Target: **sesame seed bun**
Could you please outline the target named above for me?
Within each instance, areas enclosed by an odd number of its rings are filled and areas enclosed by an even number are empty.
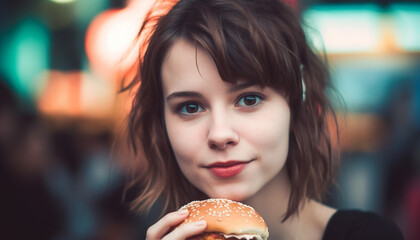
[[[233,236],[231,235],[237,235],[239,239],[258,239],[266,240],[268,236],[268,229],[262,217],[251,207],[241,203],[225,199],[208,199],[201,201],[194,201],[180,208],[183,209],[188,209],[190,214],[180,225],[201,220],[205,220],[207,223],[206,233],[221,233],[226,239]],[[196,240],[200,238],[192,238]]]

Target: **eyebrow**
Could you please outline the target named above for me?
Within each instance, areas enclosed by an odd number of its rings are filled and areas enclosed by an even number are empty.
[[[169,101],[174,98],[181,97],[186,97],[203,98],[203,96],[201,93],[194,91],[181,91],[179,92],[174,92],[170,94],[166,97],[167,101]],[[233,86],[228,90],[229,93],[233,93],[247,88],[255,85],[255,83],[249,82],[242,82],[244,83],[240,83]]]
[[[184,91],[180,92],[176,92],[172,93],[166,97],[167,101],[168,101],[174,98],[179,97],[188,97],[203,98],[203,95],[201,93],[194,91]]]

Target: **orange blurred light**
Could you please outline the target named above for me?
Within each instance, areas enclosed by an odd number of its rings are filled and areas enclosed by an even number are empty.
[[[374,114],[360,113],[349,113],[345,115],[340,112],[337,116],[339,135],[339,149],[343,152],[372,152],[383,144],[388,136],[388,128],[384,120]],[[332,139],[334,143],[338,143],[337,133],[332,132]],[[330,120],[330,126],[333,126],[333,122]]]
[[[73,72],[65,73],[58,71],[52,71],[46,73],[46,86],[38,101],[38,106],[41,112],[48,114],[56,114],[63,115],[76,116],[81,114],[81,104],[80,100],[81,86],[81,81],[82,77],[80,72]]]
[[[45,82],[45,87],[43,92],[41,92],[38,98],[38,107],[41,112],[48,115],[60,115],[74,117],[78,117],[80,116],[92,118],[111,118],[115,111],[115,106],[116,92],[111,82],[106,82],[91,75],[90,74],[78,71],[66,72],[56,71],[44,72],[41,80]]]
[[[128,72],[135,62],[138,56],[139,41],[135,41],[145,15],[154,1],[148,0],[142,1],[131,1],[127,7],[123,9],[113,9],[105,11],[97,16],[90,25],[87,31],[85,45],[87,56],[90,62],[90,66],[93,71],[101,77],[108,80],[114,80],[122,78]]]
[[[110,80],[117,78],[122,73],[126,71],[135,60],[135,54],[128,54],[127,58],[123,59],[125,54],[131,46],[136,36],[136,22],[123,10],[109,10],[99,15],[92,23],[87,31],[86,40],[86,52],[94,72],[107,79],[111,78]],[[137,49],[138,45],[135,45],[135,49]]]

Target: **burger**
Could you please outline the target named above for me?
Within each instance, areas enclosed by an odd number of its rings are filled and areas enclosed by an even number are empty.
[[[241,203],[225,199],[209,199],[201,201],[194,201],[180,208],[183,209],[188,209],[190,214],[178,227],[184,224],[201,220],[205,220],[207,223],[207,227],[204,233],[188,238],[188,240],[266,240],[269,234],[266,224],[262,217],[251,207]]]

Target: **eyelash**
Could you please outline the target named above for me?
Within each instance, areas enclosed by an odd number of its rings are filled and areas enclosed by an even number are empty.
[[[265,97],[262,95],[258,93],[251,92],[247,92],[247,93],[242,94],[237,98],[235,106],[238,106],[239,101],[240,101],[246,97],[255,97],[259,99],[257,103],[253,105],[248,106],[242,106],[248,109],[256,107],[260,105],[263,100],[265,100]]]
[[[262,94],[252,92],[248,92],[240,95],[235,102],[235,106],[247,109],[251,109],[256,107],[260,105],[262,101],[266,100],[265,99],[265,96],[261,95]],[[192,101],[188,101],[180,103],[176,107],[176,112],[181,115],[187,116],[192,115],[194,115],[200,112],[202,112],[202,110],[197,112],[191,113],[183,113],[182,110],[189,105],[199,106],[197,107],[200,109],[205,109],[202,105],[196,102]],[[252,105],[240,106],[238,104],[241,100],[245,98],[246,97],[250,97],[257,98],[258,102]]]
[[[192,115],[193,115],[197,113],[198,112],[194,113],[182,113],[182,110],[183,108],[188,106],[189,105],[195,105],[199,107],[200,108],[204,109],[204,107],[200,104],[196,102],[190,101],[186,102],[184,102],[177,105],[176,110],[177,113],[181,115],[187,115],[185,116]]]

